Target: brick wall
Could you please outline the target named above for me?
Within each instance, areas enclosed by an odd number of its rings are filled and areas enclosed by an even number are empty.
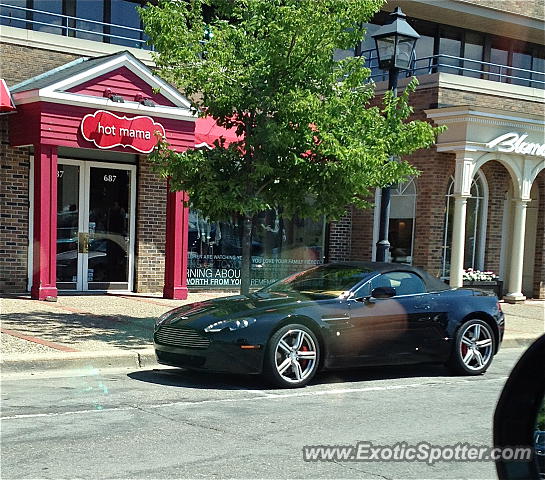
[[[151,165],[146,156],[140,156],[138,168],[136,235],[137,240],[135,253],[136,257],[136,271],[135,286],[137,292],[161,292],[164,284],[165,249],[166,207],[166,182],[153,171]]]
[[[488,270],[498,273],[500,268],[500,259],[502,236],[503,213],[506,195],[511,183],[511,178],[505,167],[496,161],[486,162],[481,169],[486,178],[489,192],[488,201],[486,239],[484,268]]]
[[[534,298],[545,299],[545,170],[542,170],[536,180],[538,187],[539,202],[538,207],[537,229],[535,258],[534,271]]]
[[[80,56],[23,46],[4,43],[0,43],[0,56],[2,64],[1,76],[6,82],[8,86],[11,86],[74,60]]]
[[[529,17],[543,20],[545,16],[544,14],[545,10],[545,0],[458,0],[460,1],[473,4],[484,7]]]
[[[29,204],[29,154],[27,148],[10,148],[7,139],[7,119],[4,115],[0,120],[0,292],[24,292],[27,287],[28,224]]]
[[[448,186],[455,167],[455,154],[438,153],[433,149],[419,151],[408,159],[423,173],[416,179],[416,208],[415,229],[413,247],[413,265],[423,268],[435,275],[440,275],[442,267],[446,197]]]
[[[438,98],[439,107],[460,106],[458,105],[476,106],[494,108],[500,108],[508,112],[517,112],[538,115],[543,115],[544,107],[543,103],[520,100],[521,99],[512,99],[505,97],[469,92],[463,92],[456,90],[440,88]]]
[[[358,261],[370,261],[372,258],[373,236],[374,214],[374,208],[360,209],[353,208],[352,215],[352,225],[351,240],[350,259]],[[374,204],[374,198],[366,199]]]
[[[351,245],[352,223],[352,212],[353,208],[349,207],[345,215],[335,222],[331,223],[329,231],[329,245],[328,258],[330,262],[343,261],[351,260]]]

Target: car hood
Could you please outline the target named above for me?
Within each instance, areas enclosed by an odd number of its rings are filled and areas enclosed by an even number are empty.
[[[258,292],[251,294],[225,297],[189,304],[175,309],[165,314],[162,324],[167,324],[179,326],[189,326],[200,329],[219,321],[247,317],[255,317],[264,313],[271,313],[293,304],[299,305],[316,300],[296,293],[269,293]]]

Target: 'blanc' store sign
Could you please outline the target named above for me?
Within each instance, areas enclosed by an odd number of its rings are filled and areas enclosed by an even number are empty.
[[[129,147],[141,153],[149,153],[153,150],[157,143],[156,131],[165,138],[165,130],[163,125],[154,121],[151,117],[145,116],[140,116],[129,118],[124,116],[120,117],[110,112],[99,110],[94,113],[86,115],[83,119],[81,125],[81,133],[86,140],[94,143],[97,148],[104,149],[109,149],[120,146],[125,147]]]
[[[545,144],[533,143],[523,141],[528,137],[528,134],[522,134],[511,132],[500,136],[491,141],[486,144],[487,148],[495,149],[500,152],[521,154],[539,156],[545,156]]]

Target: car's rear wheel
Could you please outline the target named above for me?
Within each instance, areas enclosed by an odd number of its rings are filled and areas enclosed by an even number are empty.
[[[278,386],[286,388],[295,388],[304,386],[309,383],[317,371],[320,357],[319,343],[314,333],[304,325],[299,324],[285,325],[274,333],[269,341],[265,358],[264,372],[269,381]]]
[[[458,375],[478,375],[483,373],[487,370],[491,363],[493,358],[495,346],[495,337],[490,325],[483,321],[478,319],[473,319],[464,323],[458,330],[456,336],[452,353],[447,365],[451,372]]]

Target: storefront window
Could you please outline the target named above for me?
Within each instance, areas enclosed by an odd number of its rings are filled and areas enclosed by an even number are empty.
[[[437,24],[416,19],[409,19],[410,24],[418,33],[420,37],[416,43],[415,52],[415,67],[417,75],[421,75],[434,73],[434,59],[432,58],[434,54],[435,39],[437,30]]]
[[[80,38],[98,41],[102,41],[102,36],[99,35],[104,32],[104,27],[103,23],[93,23],[96,22],[104,22],[104,2],[97,2],[93,0],[79,0],[76,4],[76,16],[79,19],[91,20],[92,21],[77,20],[76,25],[76,36]]]
[[[1,24],[13,27],[22,28],[74,37],[96,41],[113,43],[132,47],[149,48],[142,42],[147,39],[142,30],[142,23],[136,7],[146,4],[146,0],[6,0],[1,2],[0,13]]]
[[[483,35],[473,32],[465,32],[464,56],[464,60],[463,64],[464,68],[463,75],[471,77],[480,78],[481,76],[483,54],[484,50],[484,39]]]
[[[517,85],[530,86],[530,80],[531,74],[528,70],[532,70],[532,55],[528,48],[525,44],[514,43],[512,57],[512,66],[515,67],[511,72],[511,76],[515,77],[510,82]]]
[[[38,11],[34,13],[33,18],[35,22],[33,28],[35,30],[49,33],[62,34],[63,17],[59,16],[63,14],[63,4],[62,0],[42,0],[34,6]],[[42,12],[49,12],[47,13],[40,13]]]
[[[489,76],[490,80],[506,82],[503,75],[507,74],[507,69],[501,66],[508,66],[509,48],[509,43],[508,39],[497,37],[492,37],[492,42],[490,50],[490,61],[493,64],[490,68],[491,75]]]
[[[390,254],[392,262],[408,263],[412,263],[414,227],[416,200],[416,185],[412,178],[406,182],[399,184],[396,188],[392,189],[391,194],[389,228]]]
[[[532,76],[533,81],[531,86],[535,88],[545,88],[545,49],[535,47],[534,50],[532,69],[534,72]]]
[[[464,268],[484,269],[484,242],[486,227],[487,199],[486,190],[486,181],[483,175],[479,172],[472,182],[471,195],[467,200],[465,233]],[[454,209],[454,179],[451,177],[446,197],[445,220],[445,226],[443,248],[442,273],[442,277],[449,277],[450,273],[450,266]]]
[[[452,68],[448,65],[456,66],[460,66],[461,48],[462,43],[461,40],[461,31],[453,30],[443,27],[440,31],[439,54],[441,55],[439,59],[439,71],[448,73],[459,74],[460,70],[457,68]]]
[[[258,215],[253,228],[252,251],[252,278],[251,285],[255,288],[265,286],[290,274],[323,263],[324,253],[325,222],[294,218],[290,219],[284,218],[279,210],[271,210]],[[192,209],[190,212],[188,246],[189,252],[188,286],[195,288],[239,288],[240,282],[242,224],[239,219],[223,222],[211,222],[199,212]]]
[[[4,5],[0,7],[1,25],[19,28],[28,28],[26,22],[18,19],[24,19],[27,17],[27,13],[22,8],[26,8],[26,0],[5,0],[2,2]]]
[[[131,29],[113,27],[111,29],[112,38],[111,43],[133,47],[139,47],[142,45],[136,40],[140,40],[142,33],[140,29],[142,28],[140,17],[137,10],[137,4],[131,1],[125,0],[112,0],[111,7],[111,24],[127,27]],[[132,29],[139,29],[137,31]]]

